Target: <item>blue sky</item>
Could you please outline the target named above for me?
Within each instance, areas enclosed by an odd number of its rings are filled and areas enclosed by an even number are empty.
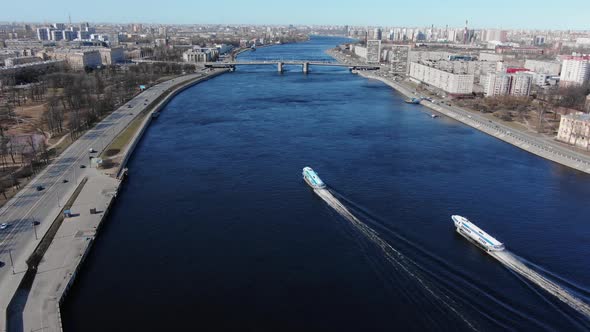
[[[169,0],[165,1],[113,0],[88,1],[60,0],[6,0],[0,8],[0,21],[67,22],[69,12],[73,22],[87,21],[92,22],[117,22],[126,23],[135,22],[172,24],[176,23],[267,24],[304,24],[426,26],[433,24],[440,26],[446,25],[460,27],[467,18],[473,27],[508,28],[569,29],[590,30],[590,0],[582,0],[551,1],[545,0],[499,0],[482,2],[477,0],[367,0],[293,0],[289,1],[279,0],[270,1],[256,0]]]

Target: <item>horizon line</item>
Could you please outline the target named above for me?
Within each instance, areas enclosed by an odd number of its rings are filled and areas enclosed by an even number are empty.
[[[229,26],[292,26],[299,27],[303,26],[312,27],[342,27],[347,26],[357,28],[362,27],[367,28],[378,28],[382,27],[401,28],[430,28],[431,25],[389,25],[345,24],[327,24],[311,23],[307,24],[303,23],[166,23],[142,21],[126,21],[122,22],[104,21],[99,21],[81,20],[83,21],[72,22],[71,25],[84,23],[117,25],[118,24],[138,24],[157,25],[180,26],[195,26],[206,25]],[[526,30],[549,31],[565,31],[590,32],[590,28],[518,28],[496,27],[472,27],[468,30],[481,30],[485,29],[496,30]],[[9,20],[0,20],[0,24],[13,24],[17,23],[24,24],[51,24],[47,22],[70,24],[65,21],[47,21]],[[448,26],[451,29],[463,29],[465,26]],[[447,25],[433,25],[436,28],[446,28]]]

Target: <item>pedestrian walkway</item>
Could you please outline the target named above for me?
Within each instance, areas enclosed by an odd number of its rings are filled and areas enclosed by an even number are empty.
[[[22,316],[23,331],[61,331],[61,321],[59,311],[60,300],[68,289],[78,270],[80,261],[84,259],[95,238],[97,231],[117,192],[119,181],[102,173],[94,168],[88,175],[88,181],[78,196],[71,208],[72,216],[64,220],[38,268]],[[96,209],[96,213],[91,213],[91,209]]]

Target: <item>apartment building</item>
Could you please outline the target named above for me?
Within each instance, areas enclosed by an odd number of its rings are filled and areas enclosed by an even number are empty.
[[[473,74],[456,74],[418,63],[412,62],[410,65],[410,71],[409,75],[412,80],[430,85],[453,95],[470,94],[473,92],[474,76]]]

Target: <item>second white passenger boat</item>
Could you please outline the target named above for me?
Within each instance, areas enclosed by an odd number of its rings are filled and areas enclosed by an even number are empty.
[[[495,251],[501,251],[505,249],[504,245],[471,222],[467,218],[457,215],[452,215],[452,219],[455,225],[457,232],[484,250],[488,252]]]

